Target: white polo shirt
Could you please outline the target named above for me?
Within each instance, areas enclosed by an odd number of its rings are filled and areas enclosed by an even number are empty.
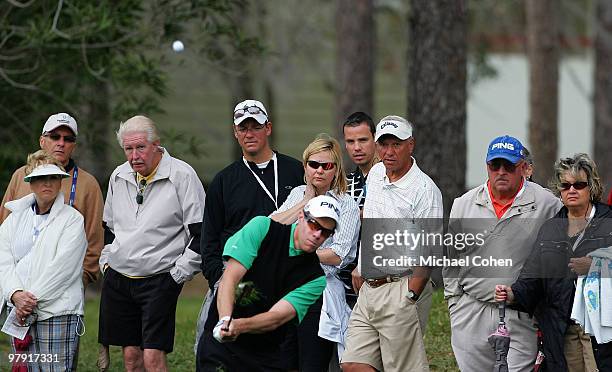
[[[404,218],[408,219],[429,218],[443,218],[443,202],[442,195],[439,189],[430,177],[420,170],[414,158],[412,158],[412,165],[408,172],[395,182],[391,182],[386,174],[386,168],[382,162],[375,164],[370,171],[366,183],[367,193],[363,211],[364,224],[366,218]],[[388,274],[394,274],[396,270],[389,269]],[[360,244],[359,257],[363,257]],[[403,271],[402,267],[397,269],[398,273]],[[361,273],[361,259],[358,266]]]
[[[366,183],[368,190],[363,210],[363,218],[443,218],[443,204],[441,192],[431,178],[419,169],[414,158],[412,158],[412,165],[408,172],[398,180],[394,182],[390,182],[386,174],[386,169],[382,162],[375,164],[370,171]]]

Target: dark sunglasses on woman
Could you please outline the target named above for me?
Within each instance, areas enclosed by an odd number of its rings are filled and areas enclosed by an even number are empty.
[[[336,163],[330,162],[320,162],[312,160],[308,160],[310,161],[307,161],[307,165],[311,168],[316,170],[320,167],[322,167],[324,171],[325,170],[330,170],[334,168],[335,164]]]
[[[576,190],[581,190],[587,187],[588,186],[588,182],[582,181],[578,182],[572,183],[565,182],[561,183],[560,184],[559,188],[562,190],[568,190],[572,187]]]

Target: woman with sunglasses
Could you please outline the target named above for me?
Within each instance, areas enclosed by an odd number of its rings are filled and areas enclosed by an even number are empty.
[[[317,251],[321,265],[326,275],[326,288],[321,298],[309,308],[308,313],[297,328],[298,367],[293,360],[290,367],[298,369],[302,372],[326,371],[336,346],[339,355],[344,349],[344,339],[350,315],[350,309],[346,303],[343,284],[338,277],[339,270],[355,259],[360,225],[359,209],[356,203],[346,192],[346,180],[342,162],[341,148],[337,140],[325,134],[321,134],[308,145],[303,154],[306,185],[294,188],[282,206],[271,217],[278,222],[289,224],[295,222],[299,213],[310,199],[319,195],[328,195],[338,200],[340,208],[340,220],[335,234],[329,236]],[[288,349],[295,348],[295,341],[290,334],[286,344]],[[288,350],[287,354],[295,354],[295,350]]]
[[[600,202],[603,190],[595,163],[585,154],[581,153],[569,158],[563,158],[556,162],[554,178],[551,183],[552,189],[561,199],[564,205],[557,215],[542,226],[530,257],[527,261],[518,279],[512,286],[498,285],[495,289],[496,301],[506,301],[512,306],[535,315],[543,334],[544,371],[596,371],[595,360],[600,371],[612,370],[610,358],[611,344],[599,345],[595,342],[591,346],[591,341],[580,326],[570,319],[574,297],[577,276],[588,274],[592,259],[588,254],[598,249],[612,245],[612,208]]]
[[[32,193],[24,197],[4,204],[12,212],[0,227],[0,287],[2,291],[2,309],[5,302],[10,312],[8,321],[22,332],[26,332],[23,338],[12,337],[13,352],[24,354],[26,359],[14,358],[19,362],[25,362],[15,370],[76,371],[76,359],[79,335],[83,330],[82,316],[84,300],[82,274],[83,260],[87,246],[83,217],[76,209],[64,204],[64,197],[61,191],[61,179],[69,176],[55,158],[42,149],[28,156],[24,181],[29,182]]]

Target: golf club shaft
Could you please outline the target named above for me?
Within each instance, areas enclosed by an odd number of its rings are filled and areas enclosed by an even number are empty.
[[[235,302],[234,309],[237,303],[238,305],[241,301],[245,293],[245,291],[243,290],[238,297],[238,298]],[[232,310],[232,315],[231,315],[226,327],[226,328],[223,330],[228,331],[230,326],[233,319],[233,316],[234,310]]]

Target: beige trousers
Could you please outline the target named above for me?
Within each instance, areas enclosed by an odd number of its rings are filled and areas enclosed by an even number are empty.
[[[569,372],[597,372],[597,367],[594,356],[590,337],[584,333],[582,327],[576,324],[572,324],[568,328],[565,335],[564,344],[564,352]]]
[[[350,318],[346,341],[346,349],[342,357],[342,363],[350,362],[367,364],[381,371],[389,372],[412,371],[429,371],[428,363],[423,340],[423,335],[425,331],[432,299],[432,292],[431,283],[428,283],[425,289],[416,303],[407,298],[408,286],[408,278],[404,277],[399,281],[386,284],[376,288],[372,288],[366,283],[361,288],[357,302]]]

